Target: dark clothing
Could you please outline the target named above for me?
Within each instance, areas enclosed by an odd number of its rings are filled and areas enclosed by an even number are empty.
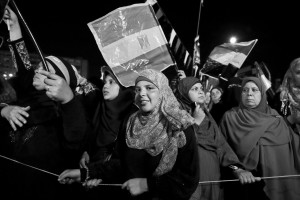
[[[286,117],[285,120],[287,124],[292,130],[290,133],[291,133],[291,142],[293,149],[295,162],[295,167],[298,172],[296,173],[299,174],[300,174],[300,128],[299,124],[293,123],[291,123]]]
[[[221,184],[201,184],[201,182],[222,180],[225,177],[230,177],[230,179],[234,179],[233,173],[231,169],[227,169],[229,165],[234,165],[243,168],[243,167],[236,155],[228,144],[224,137],[221,133],[217,125],[208,112],[207,112],[205,117],[200,126],[194,125],[196,132],[198,148],[199,157],[200,173],[200,183],[197,190],[194,193],[191,200],[208,199],[218,199],[220,200],[224,198],[223,192],[223,188]]]
[[[243,79],[242,88],[248,81],[253,81],[257,86],[261,93],[261,100],[258,106],[254,108],[247,108],[241,102],[239,107],[236,107],[230,110],[225,113],[220,125],[221,130],[230,145],[235,152],[245,168],[250,171],[256,176],[265,177],[292,175],[297,174],[294,155],[293,148],[291,141],[291,131],[281,116],[273,109],[268,106],[266,98],[266,94],[261,83],[260,79],[254,77]],[[266,185],[262,184],[259,191],[272,200],[277,199],[300,199],[299,186],[299,179],[287,178],[278,179],[268,179],[262,180]],[[260,193],[256,191],[252,191],[252,196]],[[259,199],[262,196],[255,196]]]
[[[216,104],[212,104],[212,107],[210,111],[209,111],[213,118],[217,124],[218,125],[219,125],[222,118],[224,114],[227,110],[227,106],[222,102],[224,101],[221,101]]]
[[[155,156],[151,156],[144,150],[133,149],[127,147],[125,139],[125,129],[120,132],[116,154],[117,156],[112,158],[110,162],[106,164],[90,165],[89,167],[91,176],[104,179],[104,183],[123,183],[128,180],[134,178],[147,178],[147,180],[149,191],[141,195],[136,197],[136,199],[152,199],[156,197],[158,199],[183,199],[188,199],[197,187],[199,179],[198,154],[196,148],[196,139],[192,125],[188,128],[184,132],[186,139],[186,145],[181,148],[179,148],[176,162],[171,171],[156,178],[152,175],[160,160],[161,154]],[[127,197],[122,196],[122,199],[130,198],[129,194]],[[116,157],[121,158],[121,160],[115,159]]]
[[[102,92],[104,84],[102,80],[101,88],[99,90],[98,88],[81,99],[84,103],[91,126],[91,131],[88,137],[88,141],[84,150],[87,152],[90,158],[90,162],[94,162],[105,161],[110,157],[113,151],[118,134],[120,126],[122,122],[131,111],[136,111],[136,107],[133,103],[134,99],[134,91],[132,87],[126,88],[121,85],[111,70],[108,66],[103,66],[101,70],[104,74],[104,78],[108,75],[115,80],[115,81],[119,86],[119,91],[118,96],[111,100],[105,100]]]
[[[204,108],[205,117],[200,125],[193,124],[197,141],[198,152],[199,156],[200,178],[200,183],[196,191],[192,194],[191,200],[210,199],[223,199],[223,191],[220,184],[201,184],[201,182],[212,181],[217,181],[221,179],[221,169],[229,166],[230,165],[236,165],[241,167],[241,163],[221,133],[215,121],[209,112]],[[193,102],[189,98],[189,92],[192,87],[197,83],[199,83],[199,79],[192,77],[188,77],[179,81],[178,85],[177,96],[178,100],[181,104],[188,112],[192,113],[193,111],[191,106]]]
[[[10,156],[14,159],[32,167],[14,163],[10,161],[1,159],[1,162],[5,162],[9,167],[7,172],[9,176],[6,186],[14,189],[8,194],[16,198],[41,199],[55,199],[67,195],[68,187],[63,187],[58,183],[56,175],[60,174],[64,169],[77,167],[85,139],[87,129],[87,125],[84,110],[79,100],[75,97],[69,102],[62,105],[58,104],[47,97],[44,91],[37,91],[32,85],[34,72],[29,60],[29,56],[25,44],[23,40],[18,40],[10,43],[10,47],[13,53],[13,59],[18,69],[17,76],[13,81],[13,86],[17,93],[17,101],[15,105],[22,106],[30,106],[29,115],[27,119],[27,123],[16,131],[10,130],[7,136],[11,142],[11,149]],[[46,174],[43,170],[51,172]],[[5,121],[7,119],[1,118]],[[39,168],[39,170],[33,168]]]
[[[229,81],[224,81],[223,79],[219,79],[220,81],[219,86],[223,89],[224,93],[222,96],[222,100],[225,106],[225,111],[229,110],[234,107],[239,105],[240,100],[241,86],[241,82],[242,82],[241,78],[237,77],[233,77],[228,80]]]

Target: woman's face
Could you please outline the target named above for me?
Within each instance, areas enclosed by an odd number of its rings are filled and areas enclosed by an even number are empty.
[[[211,97],[214,104],[218,103],[220,101],[221,97],[222,94],[220,90],[216,88],[214,88],[211,92]]]
[[[155,109],[156,105],[160,102],[159,97],[160,99],[160,92],[159,90],[154,84],[147,81],[140,81],[136,84],[135,89],[135,102],[142,112],[146,113],[151,112]]]
[[[104,85],[102,89],[102,93],[103,93],[104,100],[114,100],[119,94],[120,87],[118,83],[109,75],[106,75],[104,79]]]
[[[245,107],[250,108],[254,108],[258,106],[261,100],[261,93],[259,89],[256,84],[252,81],[248,81],[242,89],[242,102]]]
[[[206,98],[205,95],[204,90],[203,92],[203,87],[201,83],[197,83],[193,85],[189,91],[188,95],[189,97],[192,102],[196,102],[202,104],[204,103]]]

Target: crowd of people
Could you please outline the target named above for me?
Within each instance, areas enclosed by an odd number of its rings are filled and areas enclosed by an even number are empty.
[[[243,199],[296,200],[300,199],[300,114],[300,100],[298,92],[300,87],[300,58],[292,61],[279,89],[280,96],[274,96],[283,102],[281,109],[274,109],[269,100],[267,90],[259,76],[235,77],[234,85],[218,83],[212,87],[206,87],[208,82],[196,77],[186,76],[183,70],[179,70],[175,81],[168,79],[164,73],[149,68],[140,71],[134,86],[124,88],[110,67],[102,66],[101,84],[96,85],[80,75],[76,68],[60,57],[51,55],[45,58],[48,71],[41,61],[38,66],[31,65],[30,58],[17,16],[8,5],[4,13],[5,22],[9,27],[10,38],[8,42],[17,76],[7,81],[1,80],[0,96],[1,162],[0,169],[1,187],[4,193],[11,198],[50,199],[65,198],[80,199],[84,198],[115,199],[153,199],[204,200]]]

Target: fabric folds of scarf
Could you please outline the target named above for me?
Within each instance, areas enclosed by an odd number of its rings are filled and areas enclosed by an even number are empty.
[[[103,100],[98,104],[97,111],[94,118],[93,122],[97,136],[96,142],[98,147],[103,147],[110,144],[115,141],[119,131],[119,127],[123,119],[127,115],[131,108],[133,101],[133,93],[132,88],[123,88],[119,90],[119,94],[114,100],[108,101]]]
[[[280,145],[289,143],[289,129],[284,120],[277,112],[277,111],[269,107],[267,103],[265,90],[263,90],[258,78],[254,77],[243,79],[242,88],[247,82],[251,81],[255,82],[261,92],[262,96],[260,104],[254,109],[246,108],[241,102],[239,107],[236,107],[225,113],[220,126],[222,133],[226,136],[229,143],[232,147],[238,156],[241,161],[247,169],[252,170],[256,168],[259,161],[259,145]]]
[[[103,67],[101,70],[104,76],[110,75],[116,82],[120,87],[118,96],[114,99],[109,101],[102,98],[97,108],[93,121],[95,128],[96,139],[97,147],[103,147],[108,145],[115,141],[117,137],[119,131],[119,127],[123,120],[130,110],[132,104],[134,100],[133,89],[131,88],[126,88],[121,85],[115,76],[112,72],[109,67]]]
[[[216,152],[222,166],[227,166],[234,163],[239,163],[238,159],[236,155],[228,145],[224,143],[226,142],[224,137],[221,133],[215,121],[207,109],[204,108],[205,117],[199,126],[194,125],[196,134],[197,142],[199,146],[208,151]],[[191,106],[192,102],[189,98],[188,94],[193,85],[200,82],[200,80],[194,77],[186,77],[178,82],[178,86],[177,95],[178,100],[181,104],[187,111],[192,111]]]
[[[178,83],[177,88],[177,92],[176,94],[177,98],[183,107],[184,108],[189,111],[191,109],[190,105],[193,103],[189,98],[189,91],[192,87],[194,85],[197,83],[201,83],[199,79],[194,77],[187,77],[183,79],[181,79]]]
[[[162,157],[154,173],[155,177],[161,175],[171,170],[177,160],[178,148],[184,147],[186,140],[183,130],[195,123],[195,119],[190,116],[185,110],[181,110],[180,106],[169,85],[167,77],[166,77],[161,73],[151,69],[148,69],[141,72],[139,76],[147,77],[154,85],[156,85],[160,92],[160,100],[153,112],[146,116],[142,115],[141,109],[132,115],[130,117],[127,124],[126,137],[126,142],[128,147],[138,149],[145,149],[150,155],[155,156],[162,153]]]
[[[295,70],[298,70],[294,68],[298,68],[296,67],[300,65],[300,58],[296,58],[291,62],[290,66],[286,72],[284,78],[280,87],[280,99],[285,106],[286,107],[282,106],[282,111],[286,113],[283,113],[286,115],[287,108],[289,108],[291,112],[295,112],[298,119],[300,116],[300,80]]]

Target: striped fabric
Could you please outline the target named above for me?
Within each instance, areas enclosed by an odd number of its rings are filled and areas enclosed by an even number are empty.
[[[234,43],[234,44],[229,43],[225,43],[214,48],[212,52],[210,53],[209,58],[220,63],[224,65],[228,65],[229,63],[238,68],[240,68],[247,57],[256,43],[257,39],[247,42]]]
[[[233,44],[229,43],[225,43],[221,45],[216,46],[210,54],[205,63],[203,67],[200,71],[200,73],[206,74],[211,76],[218,77],[222,74],[226,72],[226,79],[230,77],[227,77],[235,74],[238,68],[239,70],[255,45],[257,41],[257,39],[254,40],[246,42],[234,43]]]
[[[174,64],[174,62],[169,50],[168,43],[162,30],[156,18],[152,8],[148,3],[141,3],[119,8],[100,18],[89,23],[88,26],[93,34],[99,49],[104,59],[119,80],[122,85],[126,87],[134,85],[136,77],[138,76],[139,71],[147,68],[151,68],[156,70],[161,71]]]
[[[178,68],[187,72],[192,70],[193,62],[193,55],[189,53],[185,47],[175,31],[170,22],[157,2],[154,2],[152,6],[156,16],[160,24],[168,42],[172,54],[176,62],[176,64]]]

